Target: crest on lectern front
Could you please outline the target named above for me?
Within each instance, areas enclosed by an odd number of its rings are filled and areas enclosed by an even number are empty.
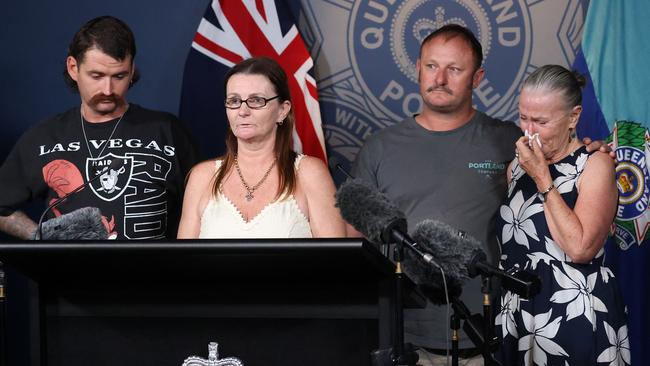
[[[190,356],[183,362],[182,366],[245,366],[238,358],[231,357],[220,360],[218,358],[218,343],[214,342],[210,342],[208,345],[208,359],[204,359],[196,356]]]

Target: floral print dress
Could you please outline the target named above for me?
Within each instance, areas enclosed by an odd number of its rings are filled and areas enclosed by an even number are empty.
[[[539,276],[542,284],[540,293],[528,301],[509,291],[501,290],[499,312],[496,316],[496,333],[502,340],[497,356],[504,365],[630,365],[630,352],[626,321],[626,310],[613,274],[604,264],[604,250],[600,251],[589,264],[572,263],[571,259],[553,241],[544,216],[544,206],[538,195],[536,185],[515,159],[511,169],[511,182],[508,189],[506,202],[501,206],[497,221],[497,231],[500,235],[502,254],[500,265],[505,270],[520,268],[530,270]],[[549,166],[555,186],[569,207],[574,208],[578,195],[576,184],[590,156],[582,146],[558,163]]]

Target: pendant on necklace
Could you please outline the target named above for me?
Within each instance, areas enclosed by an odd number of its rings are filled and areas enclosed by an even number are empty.
[[[251,201],[254,197],[252,194],[252,192],[248,192],[245,197],[247,201]]]

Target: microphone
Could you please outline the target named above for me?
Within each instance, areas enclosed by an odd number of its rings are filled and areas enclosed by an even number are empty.
[[[352,179],[343,183],[335,194],[336,204],[344,220],[349,223],[369,240],[374,243],[382,243],[386,244],[397,243],[403,244],[417,257],[427,263],[439,268],[432,255],[423,251],[417,241],[411,238],[407,233],[407,223],[405,214],[384,195],[360,179]]]
[[[405,233],[407,225],[405,215],[391,202],[385,196],[369,185],[360,179],[352,179],[343,183],[335,194],[336,204],[340,211],[343,218],[372,242],[377,243],[391,243],[393,238],[393,231],[400,232],[405,240],[407,236]]]
[[[486,257],[485,253],[481,251],[475,255],[470,263],[468,268],[470,276],[474,277],[478,275],[487,276],[494,276],[500,279],[502,287],[513,292],[526,299],[530,299],[541,291],[541,279],[535,274],[525,270],[503,271],[486,263]]]
[[[437,269],[432,268],[428,263],[424,263],[416,256],[410,253],[405,253],[404,264],[404,271],[419,287],[432,303],[439,305],[447,303],[446,294],[451,298],[458,298],[461,294],[464,283],[470,279],[469,273],[461,264],[470,262],[474,252],[467,249],[467,244],[463,247],[456,244],[451,244],[446,236],[458,236],[456,235],[447,235],[454,229],[443,223],[431,220],[425,220],[417,224],[412,236],[424,252],[433,257],[444,272],[447,286],[445,290],[441,272]]]
[[[539,293],[541,282],[538,276],[528,271],[520,270],[512,273],[501,270],[487,263],[487,258],[478,240],[468,235],[464,235],[447,224],[433,220],[424,220],[416,226],[413,236],[421,246],[422,250],[431,254],[446,273],[449,289],[458,290],[455,286],[461,286],[468,280],[478,275],[498,277],[501,281],[501,286],[527,299]],[[436,272],[429,270],[424,266],[420,266],[417,260],[405,261],[405,268],[412,272],[413,276],[422,282],[429,281],[428,287],[434,295],[439,295],[440,283],[436,277]]]
[[[44,222],[41,227],[42,229],[42,238],[49,240],[106,240],[108,237],[108,232],[102,221],[101,211],[95,207],[84,207]]]
[[[115,170],[119,168],[122,164],[121,159],[113,159],[110,165],[102,170],[102,174],[97,174],[86,182],[52,203],[46,208],[40,217],[38,221],[37,228],[37,234],[34,239],[39,239],[43,238],[42,226],[44,218],[48,212],[60,204],[67,199],[67,198],[80,191],[102,176],[107,172],[111,170]]]
[[[393,297],[394,320],[396,325],[393,335],[393,342],[394,346],[392,350],[383,349],[372,353],[373,362],[385,364],[413,365],[417,360],[417,355],[408,347],[404,345],[402,291],[403,269],[401,256],[404,246],[418,255],[424,260],[436,266],[433,257],[422,252],[417,243],[407,235],[407,223],[405,214],[384,195],[361,179],[351,179],[343,183],[335,194],[336,204],[340,211],[342,217],[358,231],[362,233],[370,242],[389,244],[393,243],[402,244],[401,248],[396,246],[396,262],[394,282],[395,289]],[[383,247],[388,249],[388,244]]]
[[[419,245],[407,233],[407,221],[404,213],[384,195],[361,179],[352,179],[343,183],[335,194],[336,205],[339,209],[343,218],[372,242],[388,244],[395,243],[404,244],[411,250],[420,256],[426,261],[435,265],[432,256],[422,252]]]

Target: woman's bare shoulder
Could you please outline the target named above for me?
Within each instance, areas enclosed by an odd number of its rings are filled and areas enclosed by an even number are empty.
[[[208,180],[214,176],[217,170],[217,168],[221,162],[215,159],[211,159],[207,160],[201,162],[197,164],[191,169],[189,179],[192,180],[198,180],[202,181],[204,180]]]
[[[329,177],[329,172],[323,161],[317,158],[309,156],[303,156],[299,164],[298,175],[304,179],[321,179],[325,175]]]
[[[608,171],[612,171],[615,167],[615,162],[613,158],[607,153],[596,151],[588,158],[587,163],[585,169],[595,171],[599,171],[603,170]]]

